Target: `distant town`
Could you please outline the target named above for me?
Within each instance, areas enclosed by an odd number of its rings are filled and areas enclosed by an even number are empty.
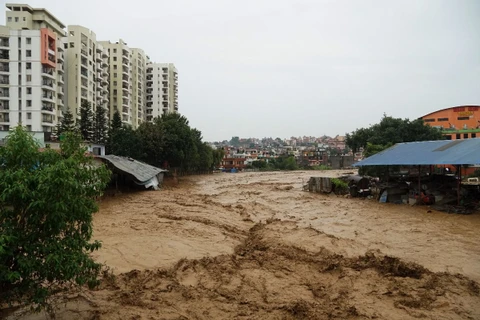
[[[228,170],[235,169],[242,170],[248,168],[256,161],[267,161],[284,156],[294,156],[300,166],[304,167],[327,166],[334,168],[346,167],[363,158],[363,148],[354,154],[347,146],[345,141],[346,137],[339,135],[332,137],[324,135],[320,137],[309,136],[297,137],[290,137],[289,139],[273,138],[244,138],[234,137],[230,140],[226,140],[219,142],[212,142],[211,147],[215,149],[224,149],[225,156],[222,162],[223,169]]]

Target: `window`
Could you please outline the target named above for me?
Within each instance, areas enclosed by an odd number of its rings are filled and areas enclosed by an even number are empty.
[[[26,88],[27,94],[32,94],[32,88],[31,87],[28,87]]]
[[[27,107],[31,107],[32,105],[32,100],[27,100]]]
[[[8,22],[11,22],[12,21],[12,17],[8,17]]]
[[[26,43],[29,44],[31,44],[31,38],[27,37],[26,39]]]
[[[69,32],[70,36],[74,36],[75,35],[74,31],[71,31]]]
[[[447,118],[438,118],[437,120],[440,122],[444,122],[450,120]]]
[[[31,57],[31,50],[26,50],[26,57]]]
[[[113,50],[113,53],[116,53],[117,51],[117,49],[115,47]]]
[[[26,21],[26,17],[23,17],[23,21]]]
[[[471,133],[471,138],[476,138],[476,133]]]
[[[74,42],[70,42],[70,48],[74,48]]]
[[[114,65],[114,70],[117,70],[117,65]]]
[[[68,49],[68,43],[64,43],[64,49]]]
[[[117,81],[114,81],[113,84],[115,86],[117,86]]]
[[[424,122],[435,122],[435,119],[430,118],[428,119],[424,119]]]
[[[29,63],[26,63],[26,68],[27,70],[31,69],[31,63],[27,62]]]
[[[30,125],[25,126],[27,127],[27,131],[32,131],[32,126]]]
[[[27,119],[31,119],[32,117],[30,112],[28,112],[27,115]]]
[[[444,137],[448,139],[446,140],[452,140],[452,136],[448,134]]]
[[[117,57],[114,56],[113,59],[113,61],[117,61]]]
[[[114,77],[116,78],[117,77],[117,73],[114,73]]]
[[[468,120],[471,118],[467,116],[461,116],[463,117],[458,117],[457,120]]]
[[[19,22],[19,17],[15,17],[15,22]]]
[[[464,133],[463,136],[464,139],[468,139],[468,133]]]
[[[456,139],[461,139],[461,134],[456,134]]]
[[[27,82],[31,82],[32,76],[30,75],[26,75],[26,80]]]

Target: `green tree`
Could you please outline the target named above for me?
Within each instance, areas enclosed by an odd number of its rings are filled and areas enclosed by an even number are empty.
[[[72,132],[76,130],[75,123],[73,116],[70,110],[67,108],[68,109],[64,112],[63,113],[63,117],[57,128],[57,136],[59,136],[64,133],[68,132]]]
[[[94,262],[88,253],[99,248],[101,243],[95,241],[91,242],[92,230],[92,214],[97,211],[96,197],[100,196],[110,177],[110,172],[103,166],[97,167],[92,164],[93,158],[85,155],[85,149],[81,147],[81,138],[77,133],[67,132],[61,146],[61,153],[50,150],[40,152],[38,143],[19,125],[8,136],[5,147],[0,148],[0,158],[2,162],[0,169],[0,304],[14,302],[33,304],[39,309],[48,305],[48,297],[59,288],[76,285],[96,285],[101,265]]]
[[[138,133],[129,126],[125,126],[120,129],[114,130],[110,132],[109,139],[109,143],[107,146],[107,152],[118,156],[131,157],[135,159],[141,160],[145,159],[144,149],[143,145],[144,141],[141,140]]]
[[[103,106],[97,106],[95,113],[94,119],[93,138],[93,142],[98,143],[104,144],[107,142],[108,124],[107,113],[106,115],[107,109]]]
[[[138,138],[141,142],[140,143],[142,144],[137,147],[141,148],[142,156],[141,160],[142,160],[154,166],[161,167],[163,166],[164,156],[164,129],[158,121],[154,121],[153,123],[147,122],[142,123],[137,130]]]
[[[164,130],[164,159],[168,162],[170,167],[178,167],[184,170],[189,170],[192,163],[192,154],[195,147],[194,140],[192,137],[192,133],[187,118],[177,113],[168,113],[170,114],[165,114],[157,120]]]
[[[122,127],[122,120],[120,114],[118,110],[115,110],[114,114],[113,115],[110,127],[110,131],[111,130],[121,129]]]
[[[212,164],[214,168],[216,168],[220,167],[221,162],[224,157],[225,153],[224,149],[219,148],[219,149],[212,150]]]
[[[368,143],[378,146],[374,149],[384,149],[396,143],[417,141],[438,140],[444,139],[439,129],[424,124],[422,119],[418,119],[411,121],[407,119],[394,118],[386,115],[384,115],[380,122],[371,126],[368,128],[361,128],[356,130],[351,133],[346,135],[346,144],[353,152],[357,152],[361,148],[367,149]]]
[[[240,146],[240,140],[238,136],[234,136],[236,137],[232,137],[232,138],[229,143],[230,143],[231,146],[238,147]]]
[[[80,117],[79,122],[78,124],[81,135],[84,141],[91,141],[93,140],[94,130],[94,116],[90,102],[86,100],[82,100],[82,102],[80,108]]]

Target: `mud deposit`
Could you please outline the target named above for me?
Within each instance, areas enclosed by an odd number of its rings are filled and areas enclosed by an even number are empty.
[[[159,192],[145,192],[108,198],[102,202],[100,211],[95,217],[95,238],[103,241],[103,247],[94,257],[110,266],[114,274],[107,274],[98,290],[73,292],[59,298],[57,319],[417,319],[480,319],[480,247],[480,215],[450,215],[419,207],[379,204],[372,201],[305,193],[300,188],[314,172],[266,173],[222,174],[184,179],[179,187],[167,187]],[[20,319],[44,319],[44,315],[21,315]],[[333,177],[341,172],[328,171]]]

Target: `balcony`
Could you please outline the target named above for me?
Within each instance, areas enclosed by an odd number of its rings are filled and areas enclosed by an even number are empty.
[[[81,50],[81,54],[88,57],[88,53],[86,49],[82,48]]]
[[[9,82],[9,77],[7,76],[2,76],[4,77],[0,77],[0,85],[7,85],[11,82]]]
[[[97,63],[101,63],[103,60],[100,54],[96,54],[95,59],[95,60]]]
[[[48,76],[52,78],[54,78],[54,69],[45,67],[43,67],[42,70],[42,76]]]
[[[105,68],[108,67],[108,62],[106,60],[102,60],[101,65],[101,67]]]
[[[64,106],[64,104],[63,99],[60,99],[59,97],[57,104],[58,102],[58,106]]]
[[[64,61],[64,54],[62,53],[58,53],[57,56],[57,63],[60,63]]]
[[[4,99],[9,98],[10,94],[9,96],[9,91],[8,89],[6,90],[0,90],[0,99],[4,98],[6,98]]]
[[[53,105],[43,104],[42,107],[42,112],[54,112],[54,107]]]
[[[59,84],[63,84],[64,82],[64,77],[63,76],[59,76],[57,81],[58,81]]]
[[[49,116],[51,117],[45,117],[45,115],[42,119],[42,123],[52,124],[53,122],[53,117]]]
[[[122,48],[122,55],[125,57],[129,57],[129,51],[128,50],[124,48],[123,50]]]
[[[49,94],[45,92],[44,93],[42,96],[42,101],[44,101],[54,103],[54,96],[53,94]]]
[[[122,66],[127,67],[128,69],[129,65],[129,61],[126,59],[122,59]]]
[[[52,90],[54,84],[53,80],[49,80],[43,79],[42,83],[42,87],[44,87],[44,89]]]
[[[4,72],[5,73],[10,71],[9,68],[9,64],[7,63],[2,63],[4,64],[0,64],[0,72]]]
[[[3,101],[1,102],[0,103],[0,110],[9,110],[9,101]]]
[[[9,38],[0,38],[0,47],[4,47],[8,48],[9,46]]]
[[[9,58],[9,51],[7,50],[0,50],[0,59],[4,59],[8,60]]]
[[[9,115],[10,114],[0,114],[0,122],[10,122]]]

